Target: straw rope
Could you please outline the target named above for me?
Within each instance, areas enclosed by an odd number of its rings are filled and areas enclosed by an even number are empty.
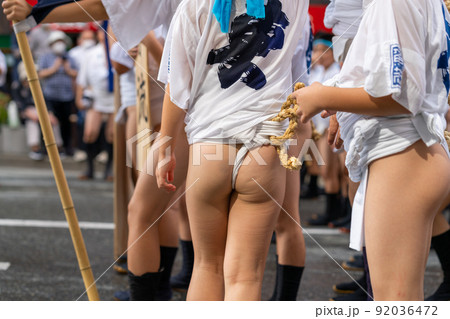
[[[287,99],[287,101],[282,105],[281,110],[277,116],[270,121],[280,122],[289,119],[289,126],[285,132],[282,136],[271,136],[270,139],[271,143],[277,148],[277,152],[279,156],[282,165],[286,168],[292,170],[299,170],[302,165],[301,161],[296,157],[289,157],[285,143],[287,140],[292,139],[295,135],[295,131],[298,126],[298,117],[297,112],[299,107],[295,98],[291,94]],[[294,91],[296,91],[306,86],[302,83],[296,83]]]
[[[316,128],[315,123],[314,125],[313,121],[310,121],[311,125],[312,132],[311,137],[316,143],[322,136],[323,135],[319,133]]]

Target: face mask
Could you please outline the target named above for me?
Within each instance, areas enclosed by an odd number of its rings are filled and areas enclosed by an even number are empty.
[[[82,42],[81,47],[87,49],[95,45],[96,43],[95,41],[91,39],[87,39]]]
[[[55,43],[51,46],[51,48],[52,52],[56,55],[60,56],[64,54],[66,51],[66,47],[65,43],[59,41]]]

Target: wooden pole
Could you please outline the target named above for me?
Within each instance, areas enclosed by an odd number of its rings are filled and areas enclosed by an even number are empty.
[[[114,122],[114,145],[113,149],[114,153],[114,222],[115,226],[114,233],[114,255],[115,259],[119,258],[127,249],[128,229],[127,217],[129,197],[131,192],[129,187],[130,181],[129,170],[126,165],[126,155],[125,124]],[[117,113],[121,105],[119,76],[115,74],[114,79],[114,92],[115,112]]]
[[[28,80],[38,114],[40,124],[46,147],[52,169],[63,208],[65,213],[80,269],[88,297],[90,301],[98,301],[99,297],[86,249],[80,228],[70,192],[59,155],[58,148],[56,144],[45,101],[43,95],[27,38],[25,32],[21,32],[16,34],[17,39],[20,51],[26,70]]]
[[[147,173],[147,168],[146,164],[147,152],[151,145],[151,141],[147,144],[148,138],[152,132],[151,132],[150,95],[150,79],[148,74],[149,66],[148,48],[143,44],[141,42],[138,46],[138,54],[136,60],[135,74],[136,80],[137,99],[136,103],[137,125],[137,135],[140,135],[145,132],[147,133],[137,140],[136,145],[137,145],[136,152],[136,169],[143,173]],[[139,145],[143,143],[147,143],[144,145]]]

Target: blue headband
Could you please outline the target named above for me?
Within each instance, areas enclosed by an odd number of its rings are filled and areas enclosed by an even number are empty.
[[[229,29],[229,25],[230,21],[232,4],[233,0],[215,0],[214,6],[212,11],[219,23],[223,33],[228,33]],[[265,8],[264,4],[265,0],[247,0],[247,14],[252,17],[264,19],[265,17]]]
[[[322,44],[330,48],[332,48],[333,45],[331,41],[323,39],[316,39],[318,40],[314,40],[313,45],[314,46],[321,44]]]

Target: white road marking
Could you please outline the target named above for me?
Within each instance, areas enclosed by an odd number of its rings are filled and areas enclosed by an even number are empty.
[[[66,221],[39,220],[17,219],[0,219],[0,226],[9,227],[24,227],[47,228],[68,228],[68,225]],[[81,229],[108,230],[114,230],[114,223],[96,222],[85,222],[81,221],[79,224]],[[305,228],[305,231],[312,235],[343,235],[338,229],[310,228]]]
[[[0,271],[5,271],[9,268],[11,264],[8,262],[0,262]]]
[[[0,226],[11,227],[26,227],[49,228],[68,228],[68,225],[66,221],[39,220],[34,220],[12,219],[0,219]],[[114,230],[114,223],[90,222],[79,222],[80,228],[83,229],[109,230]]]

